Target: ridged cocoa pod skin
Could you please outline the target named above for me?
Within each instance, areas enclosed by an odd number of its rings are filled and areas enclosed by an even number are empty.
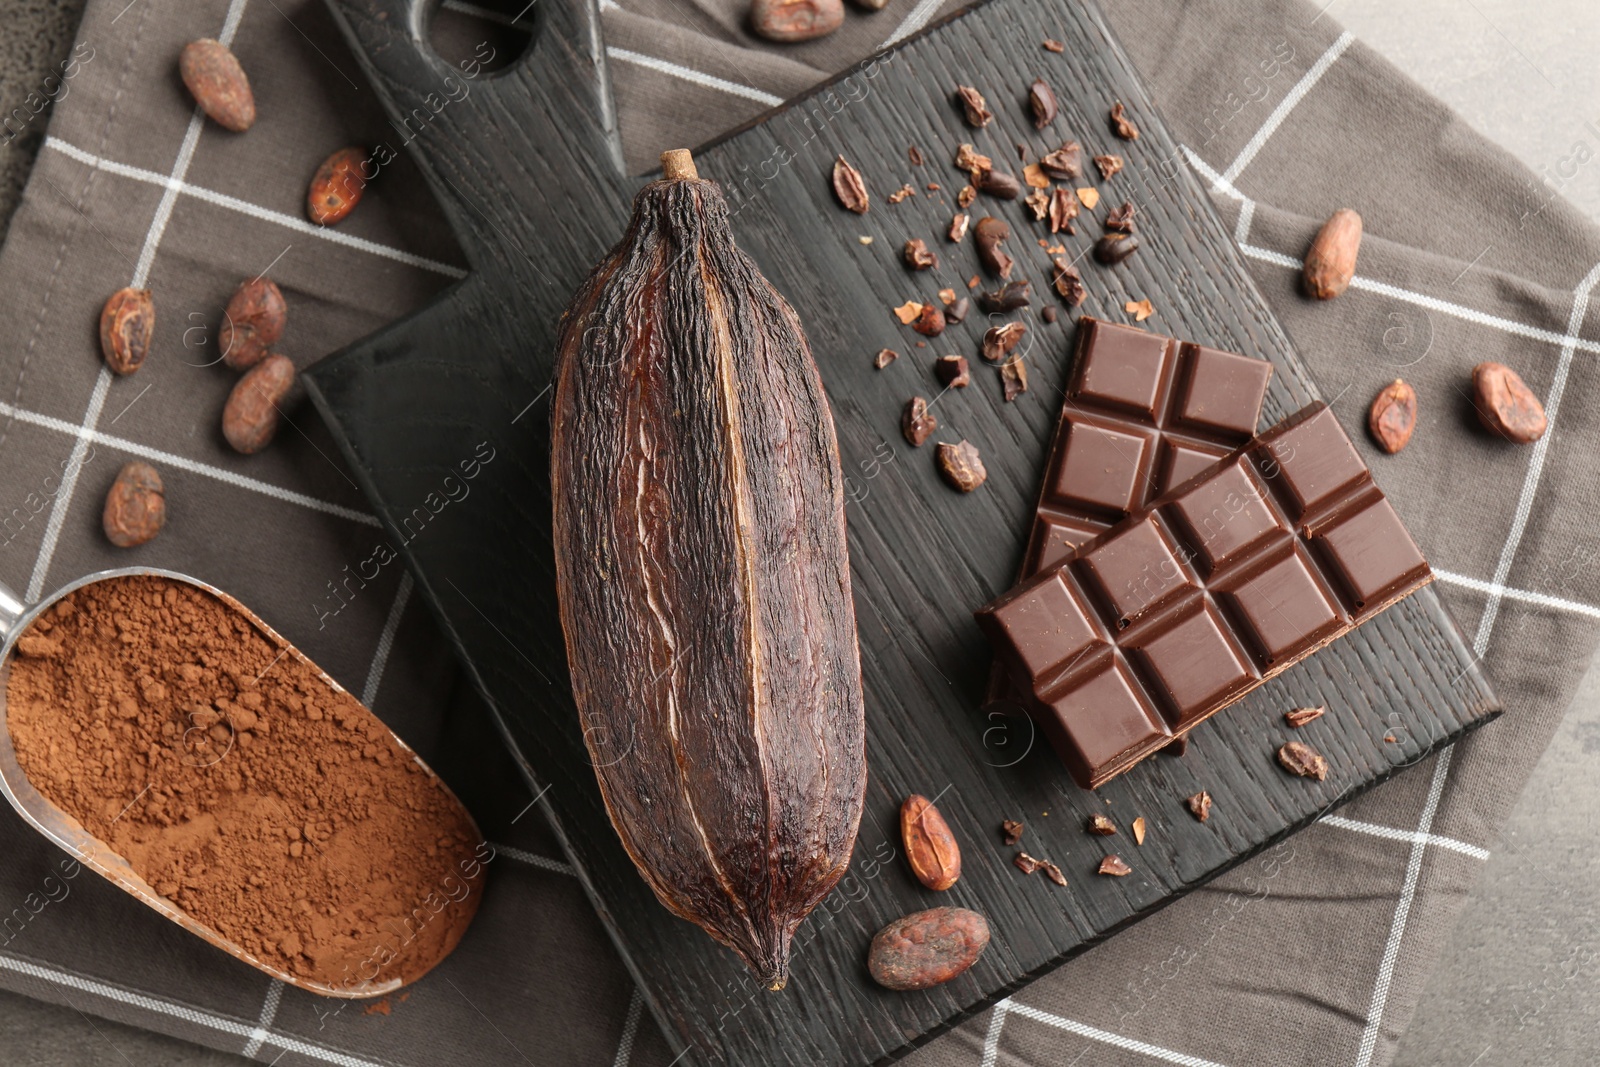
[[[243,132],[253,125],[256,115],[255,103],[248,79],[234,54],[224,45],[213,39],[200,39],[187,44],[179,56],[180,75],[186,87],[208,117],[230,131]]]
[[[128,375],[137,371],[148,355],[153,336],[155,310],[150,290],[129,287],[117,291],[110,296],[103,307],[99,325],[102,354],[109,368],[118,375]]]
[[[868,969],[875,981],[887,988],[899,991],[927,989],[955,978],[973,965],[989,943],[990,931],[987,922],[981,914],[963,908],[941,907],[907,915],[888,924],[872,940],[868,958]]]
[[[224,364],[237,371],[248,370],[266,357],[271,346],[281,338],[286,324],[287,309],[281,291],[270,279],[260,277],[242,282],[227,304],[218,335],[218,342]]]
[[[836,435],[821,380],[795,313],[732,241],[726,202],[716,185],[690,176],[655,181],[639,192],[628,232],[579,290],[562,323],[552,425],[553,529],[560,608],[574,695],[607,810],[625,848],[663,904],[739,954],[768,988],[783,987],[794,930],[846,872],[865,801],[864,717]]]
[[[225,405],[222,422],[223,433],[230,446],[242,454],[252,454],[264,448],[274,438],[280,419],[280,403],[293,384],[295,371],[292,361],[282,355],[270,354],[240,378],[231,392]]]

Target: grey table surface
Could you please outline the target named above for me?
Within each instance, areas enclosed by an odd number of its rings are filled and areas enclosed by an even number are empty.
[[[1600,852],[1593,848],[1593,826],[1600,813],[1600,778],[1592,772],[1600,750],[1600,669],[1591,668],[1553,744],[1543,757],[1511,817],[1398,1052],[1396,1067],[1591,1064],[1600,1011],[1600,945],[1591,945],[1600,915]],[[1589,125],[1600,121],[1600,23],[1591,0],[1329,0],[1327,13],[1395,63],[1484,134],[1514,153],[1576,205],[1600,222],[1600,172],[1579,168],[1572,178],[1561,177],[1562,161],[1577,152],[1600,153]],[[222,1067],[249,1061],[0,991],[0,1062],[10,1065],[171,1065],[175,1067]],[[70,48],[81,0],[0,0],[0,102],[21,100]],[[0,148],[0,219],[9,219],[38,142],[37,129]]]

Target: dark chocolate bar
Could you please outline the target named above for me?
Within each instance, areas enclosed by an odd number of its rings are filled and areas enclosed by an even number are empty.
[[[1027,709],[1080,785],[1096,788],[1266,680],[1433,579],[1430,568],[1332,413],[1318,401],[980,610],[976,616],[1027,703]]]
[[[1255,431],[1273,366],[1268,362],[1175,339],[1137,328],[1084,316],[1079,319],[1073,367],[1060,420],[1053,439],[1019,582],[1066,558],[1076,548],[1251,439]],[[991,675],[986,703],[992,710],[1021,711],[1022,700],[1011,693],[1007,672],[997,666]]]

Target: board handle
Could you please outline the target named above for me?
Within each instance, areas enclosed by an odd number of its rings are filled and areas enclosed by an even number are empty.
[[[621,145],[602,41],[597,0],[537,0],[521,18],[534,24],[528,48],[509,67],[491,72],[479,71],[471,60],[455,65],[438,56],[427,41],[425,0],[328,0],[332,15],[380,96],[401,143],[415,156],[435,194],[460,230],[476,231],[483,245],[507,244],[501,260],[529,255],[529,223],[548,216],[553,195],[582,178],[582,198],[627,203],[632,188],[623,171]]]

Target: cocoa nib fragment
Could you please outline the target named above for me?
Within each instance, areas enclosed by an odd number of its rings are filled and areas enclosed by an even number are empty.
[[[1102,859],[1097,870],[1099,874],[1118,877],[1126,876],[1132,872],[1132,868],[1117,855],[1108,855]]]
[[[981,486],[988,476],[977,449],[965,440],[953,445],[942,442],[937,445],[936,461],[940,474],[951,487],[963,493],[969,493]]]
[[[938,357],[935,363],[935,376],[947,388],[965,388],[970,382],[970,371],[968,362],[965,356],[952,354]]]
[[[980,174],[976,183],[980,191],[1004,200],[1014,200],[1019,196],[1022,188],[1020,181],[1013,175],[1007,172],[991,169]]]
[[[1501,363],[1483,362],[1473,368],[1474,406],[1483,425],[1493,433],[1515,443],[1531,443],[1541,438],[1547,429],[1547,418],[1541,403],[1515,371]]]
[[[1036,79],[1029,87],[1028,103],[1036,129],[1043,129],[1056,119],[1058,107],[1056,96],[1051,88],[1041,79]]]
[[[964,320],[970,308],[970,300],[965,297],[960,297],[951,303],[946,310],[945,314],[947,322],[953,324],[959,324]]]
[[[1397,378],[1375,397],[1368,414],[1368,428],[1374,439],[1385,452],[1392,454],[1399,452],[1408,444],[1416,426],[1418,402],[1415,390],[1410,384]]]
[[[953,217],[947,238],[954,243],[958,243],[965,239],[969,226],[969,216],[964,212],[960,212]]]
[[[899,354],[894,350],[884,348],[879,351],[874,359],[874,365],[876,369],[881,370],[897,359]]]
[[[1042,320],[1048,324],[1054,324],[1057,320],[1058,316],[1057,309],[1051,305],[1047,305],[1040,310],[1040,316]]]
[[[1140,246],[1138,235],[1115,233],[1108,233],[1098,239],[1093,247],[1093,253],[1096,260],[1105,265],[1112,266],[1120,264],[1129,258]]]
[[[1015,846],[1020,840],[1024,831],[1024,823],[1014,820],[1005,820],[1002,824],[1003,843],[1008,846]]]
[[[962,187],[957,196],[957,203],[960,208],[964,209],[968,207],[976,197],[977,191],[972,184],[967,184]]]
[[[987,362],[997,365],[1007,362],[1025,334],[1027,329],[1025,324],[1013,321],[991,327],[985,332],[981,344],[981,356]]]
[[[1326,779],[1328,771],[1328,761],[1309,745],[1298,741],[1291,741],[1284,744],[1277,752],[1278,762],[1289,772],[1296,775],[1321,781]]]
[[[1113,131],[1117,136],[1125,140],[1134,141],[1139,140],[1139,132],[1136,126],[1126,117],[1124,105],[1119,101],[1112,106],[1109,117]]]
[[[1114,823],[1106,815],[1097,813],[1089,817],[1087,831],[1092,834],[1103,836],[1115,835],[1118,831]]]
[[[1316,706],[1314,707],[1304,707],[1291,710],[1284,714],[1284,719],[1290,727],[1300,728],[1324,715],[1326,706]]]
[[[1068,884],[1065,875],[1057,865],[1050,861],[1040,861],[1040,869],[1053,883],[1064,888]]]
[[[1004,402],[1012,402],[1028,389],[1028,375],[1025,361],[1018,359],[1004,363],[999,370]]]
[[[903,256],[906,263],[911,269],[919,271],[937,267],[938,263],[938,256],[929,249],[926,243],[922,238],[907,240],[903,250]]]
[[[962,143],[959,147],[954,161],[954,165],[968,174],[975,182],[980,174],[993,168],[993,163],[991,158],[976,151],[970,143]]]
[[[903,411],[901,425],[903,435],[909,444],[916,448],[922,446],[938,428],[937,420],[928,412],[928,402],[922,396],[916,396],[908,401]]]
[[[1039,164],[1045,173],[1058,181],[1070,181],[1081,177],[1082,171],[1081,155],[1082,147],[1077,141],[1068,141],[1055,150],[1040,158]]]
[[[1086,298],[1086,291],[1077,268],[1058,256],[1052,260],[1055,270],[1052,280],[1052,285],[1067,305],[1072,307],[1080,306]]]
[[[989,109],[983,96],[972,86],[958,85],[956,91],[956,98],[963,109],[967,123],[975,128],[983,128],[993,121],[994,115]]]
[[[1008,279],[1014,267],[1014,259],[1000,246],[1011,237],[1011,230],[1007,223],[992,216],[985,216],[976,223],[973,229],[974,239],[980,261],[992,273],[1003,279]]]
[[[1057,40],[1047,38],[1042,43],[1043,48],[1048,51],[1058,54],[1063,53],[1065,47],[1063,43]]]
[[[1051,234],[1064,232],[1070,236],[1076,233],[1074,222],[1079,213],[1079,203],[1072,191],[1064,187],[1058,187],[1051,194],[1048,214]]]
[[[1125,202],[1118,207],[1111,209],[1105,220],[1104,225],[1107,230],[1128,233],[1132,233],[1134,228],[1134,218],[1136,211],[1131,202]]]
[[[992,292],[980,293],[977,299],[980,308],[987,313],[1006,313],[1028,306],[1031,302],[1031,283],[1025,279],[1017,279],[1006,283],[1000,288]]]
[[[1041,861],[1024,852],[1018,852],[1013,859],[1014,865],[1025,874],[1032,874],[1038,871],[1042,865]]]
[[[923,306],[915,321],[911,323],[912,329],[925,336],[932,337],[937,336],[944,331],[946,324],[946,317],[943,311],[930,304]]]
[[[1024,203],[1032,210],[1035,221],[1043,221],[1048,217],[1051,201],[1050,194],[1044,189],[1040,188],[1033,191],[1024,198]]]
[[[893,204],[898,204],[910,197],[917,195],[913,186],[906,182],[901,188],[890,194],[887,198],[888,203]]]
[[[1108,180],[1123,169],[1124,162],[1121,156],[1108,154],[1095,156],[1094,162],[1101,174],[1103,180]]]
[[[1210,815],[1213,803],[1211,795],[1205,790],[1188,797],[1185,803],[1193,816],[1200,822],[1205,823]]]
[[[837,199],[846,209],[858,214],[865,214],[869,207],[869,195],[860,172],[844,159],[842,155],[836,158],[832,173],[832,185]]]
[[[915,145],[910,145],[908,149],[908,155],[910,163],[915,166],[922,166],[925,161],[924,157],[919,148]]]

